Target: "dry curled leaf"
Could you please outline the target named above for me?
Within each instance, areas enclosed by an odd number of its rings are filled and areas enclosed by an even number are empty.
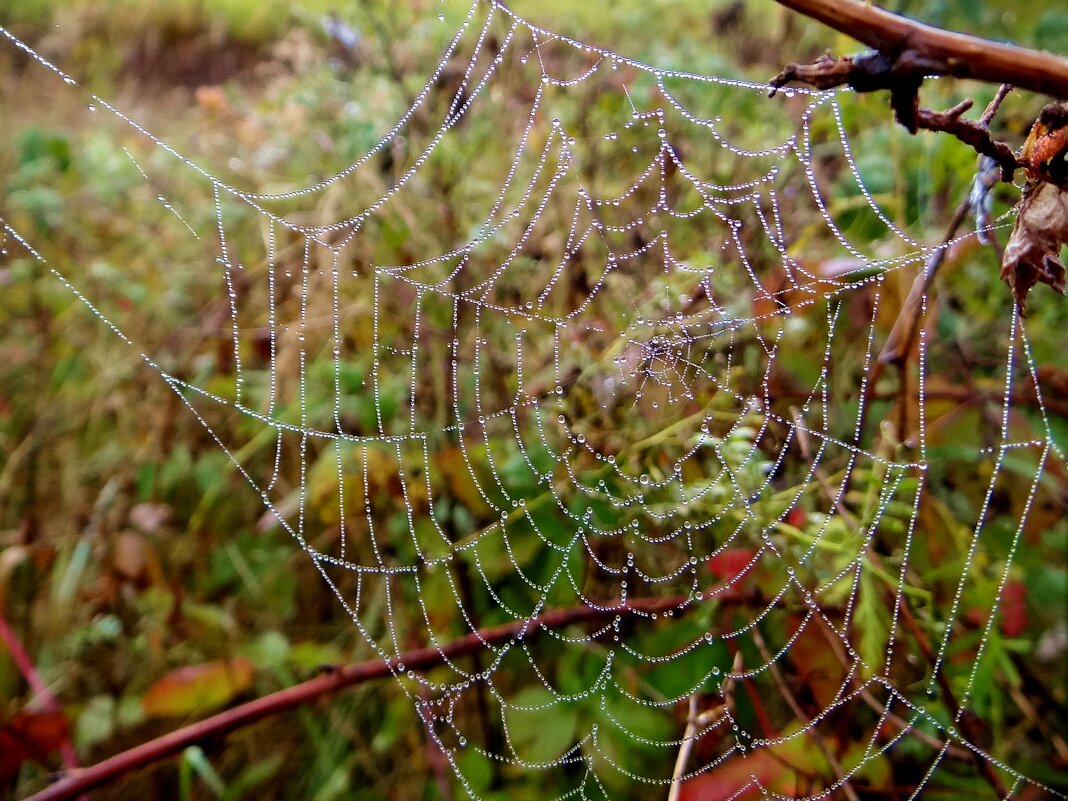
[[[1014,228],[1005,249],[1002,261],[1001,277],[1009,283],[1018,307],[1022,313],[1028,292],[1038,283],[1045,283],[1063,295],[1066,289],[1066,270],[1059,257],[1062,246],[1068,243],[1068,190],[1047,182],[1030,185],[1022,201]]]

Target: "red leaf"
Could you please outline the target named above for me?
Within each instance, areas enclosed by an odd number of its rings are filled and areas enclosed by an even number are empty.
[[[31,757],[22,744],[5,726],[0,729],[0,783],[7,784],[16,776],[22,763]]]
[[[802,531],[807,526],[808,520],[807,514],[804,509],[799,506],[792,506],[784,517],[783,522]]]
[[[1004,637],[1013,638],[1020,636],[1027,627],[1028,619],[1026,604],[1027,596],[1026,586],[1020,581],[1008,581],[1003,588],[1000,600],[1000,627]]]
[[[31,759],[45,765],[49,753],[59,750],[68,739],[69,733],[66,718],[60,711],[51,712],[19,712],[0,728],[0,783],[6,783],[16,775],[22,763]]]
[[[685,782],[681,787],[680,801],[749,801],[762,797],[761,788],[775,784],[787,770],[783,763],[777,760],[765,748],[743,757],[732,754],[721,764],[706,774],[699,775]]]
[[[730,583],[741,575],[756,555],[756,550],[752,548],[735,547],[725,549],[708,560],[708,568],[711,574],[717,578]]]
[[[784,731],[778,742],[743,755],[734,752],[714,768],[685,782],[681,787],[680,801],[754,801],[765,798],[769,792],[775,797],[800,797],[802,788],[815,789],[813,782],[829,781],[831,772],[826,760],[815,746],[811,737],[800,733],[800,725],[794,725]],[[828,743],[835,751],[833,738]]]

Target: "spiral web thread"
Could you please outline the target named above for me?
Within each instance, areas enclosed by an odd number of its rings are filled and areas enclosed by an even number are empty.
[[[716,779],[721,796],[825,797],[869,781],[884,755],[909,743],[919,770],[911,797],[919,797],[939,771],[976,757],[990,765],[1010,795],[1034,781],[966,737],[961,722],[1028,514],[1051,460],[1064,461],[1050,433],[1023,319],[1010,318],[999,435],[984,453],[992,469],[976,510],[960,579],[929,661],[918,668],[907,606],[922,594],[909,570],[920,541],[937,536],[921,513],[929,489],[927,371],[930,336],[921,325],[911,403],[919,411],[910,440],[876,428],[870,415],[889,275],[924,264],[932,252],[880,209],[853,156],[840,94],[791,91],[769,100],[764,85],[652,67],[534,26],[498,3],[475,3],[412,106],[364,157],[300,190],[255,195],[226,184],[98,96],[86,111],[135,133],[149,157],[122,146],[120,160],[151,187],[167,186],[167,171],[185,170],[197,191],[130,207],[131,218],[173,239],[175,280],[203,282],[225,292],[231,373],[209,386],[172,367],[171,345],[133,342],[122,318],[151,312],[98,300],[65,262],[3,221],[8,247],[47,268],[174,390],[317,568],[368,644],[386,660],[469,795],[480,798],[492,773],[496,782],[535,781],[561,797],[600,798],[668,791],[680,748],[688,753],[680,780]],[[989,597],[958,709],[940,713],[938,677],[958,645],[973,563],[982,556],[985,522],[1010,452],[1027,455],[1031,481],[994,597]],[[607,609],[602,623],[512,638],[423,673],[397,659],[415,647],[437,647],[491,623],[530,622],[552,607]],[[454,196],[444,204],[425,175],[441,169],[439,144],[481,136],[475,147],[509,154],[507,175],[487,175],[478,159],[460,166]],[[785,710],[780,685],[814,648],[834,656],[842,671],[798,710]],[[378,244],[402,223],[438,229],[456,242],[448,252],[415,252],[418,242],[379,255]],[[1019,383],[1037,397],[1042,433],[1021,435],[1012,398]],[[827,153],[847,168],[834,182],[850,220],[828,200]],[[75,81],[3,30],[7,40],[80,93]],[[728,115],[758,103],[771,122],[751,126]],[[864,721],[858,743],[841,742],[842,716]],[[392,181],[374,177],[380,159],[399,151]],[[754,722],[754,694],[768,699],[770,721]],[[767,767],[815,759],[785,773]]]

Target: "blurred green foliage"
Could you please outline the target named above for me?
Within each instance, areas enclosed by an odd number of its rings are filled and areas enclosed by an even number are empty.
[[[0,606],[72,720],[74,745],[87,763],[169,730],[206,708],[289,686],[327,665],[373,657],[311,563],[278,526],[271,526],[232,463],[175,396],[56,280],[27,258],[0,262]],[[329,175],[367,151],[418,90],[452,27],[437,23],[437,2],[367,0],[337,10],[362,40],[358,59],[325,34],[321,23],[333,2],[165,0],[7,0],[0,21],[104,97],[115,97],[151,130],[164,129],[181,152],[198,152],[213,173],[265,192]],[[206,331],[219,324],[220,300],[181,267],[170,241],[129,236],[123,206],[142,203],[142,177],[109,146],[124,141],[153,174],[181,178],[164,155],[48,92],[46,77],[4,48],[0,54],[0,214],[79,261],[89,297],[104,289],[122,307],[151,307],[131,336],[165,355],[174,352],[158,331],[183,335],[183,362],[167,368],[224,395],[229,373]],[[450,776],[439,776],[410,698],[391,685],[370,686],[254,726],[94,793],[94,798],[435,799],[462,792]],[[940,278],[930,360],[931,477],[943,492],[925,506],[922,527],[941,536],[915,552],[913,609],[936,642],[969,553],[969,526],[986,485],[975,478],[997,421],[999,391],[1009,299],[990,252],[973,250],[954,257]],[[1047,472],[1011,571],[1012,587],[1023,587],[1023,628],[992,627],[969,704],[990,729],[986,748],[1008,763],[1063,789],[1067,767],[1050,758],[1049,742],[1068,735],[1064,717],[1033,712],[1065,705],[1064,648],[1047,663],[1028,659],[1048,632],[1063,631],[1067,593],[1064,465]],[[662,66],[763,80],[787,62],[850,47],[842,37],[789,15],[767,0],[586,3],[524,0],[514,9],[540,24]],[[936,243],[975,170],[974,155],[944,136],[911,137],[893,126],[881,97],[842,98],[844,122],[865,184],[897,223]],[[527,690],[509,727],[528,759],[556,759],[593,722],[605,733],[598,746],[619,762],[660,759],[660,751],[635,753],[632,735],[654,741],[678,737],[675,727],[619,697],[604,705],[556,704],[541,712],[540,690]],[[1064,47],[1068,10],[1009,2],[902,2],[888,6],[939,24],[1054,49]],[[1004,462],[1013,478],[998,484],[981,556],[973,562],[962,607],[968,611],[996,592],[1036,466],[1023,451]],[[1068,360],[1061,340],[1067,315],[1060,300],[1038,291],[1029,312],[1030,347],[1050,395],[1049,420],[1062,447],[1068,445]],[[812,511],[778,532],[808,581],[818,584],[848,568],[857,533]],[[234,664],[234,659],[256,666],[250,682],[230,682],[220,697],[191,703],[184,717],[147,715],[142,698],[178,667]],[[453,141],[428,192],[455,207],[457,231],[477,222],[463,207],[464,192],[508,168],[504,160],[471,171],[493,122],[476,120],[484,128]],[[799,491],[766,492],[767,459],[752,458],[754,430],[745,425],[706,437],[730,461],[764,519],[774,518]],[[868,565],[852,612],[864,631],[858,647],[871,665],[887,647],[893,582]],[[903,536],[912,509],[881,503],[888,476],[871,466],[858,470],[847,502],[861,522],[881,515],[881,532]],[[545,776],[498,776],[470,750],[460,760],[474,792],[491,799],[546,798]],[[390,219],[378,230],[376,261],[398,264],[412,252],[437,252],[450,235]],[[694,686],[709,667],[706,655],[634,677],[649,692],[668,698]],[[456,480],[440,508],[444,523],[468,532],[491,520],[473,485]],[[506,556],[477,548],[488,575],[503,578],[518,563],[537,581],[561,567],[549,548]],[[651,419],[618,434],[619,443],[645,442],[620,456],[655,473],[666,440]],[[666,654],[709,628],[703,613],[641,636],[645,652]],[[559,687],[577,693],[596,680],[597,657],[572,648],[555,668]],[[990,791],[969,767],[951,764],[932,780],[943,798],[971,798]],[[12,717],[31,696],[13,661],[0,652],[0,720]],[[1042,99],[1014,96],[995,123],[998,135],[1021,142]],[[400,419],[404,385],[384,386],[378,411],[366,394],[350,410],[358,427],[374,430],[376,411]],[[800,327],[779,356],[808,385],[818,331]],[[937,82],[924,88],[925,103],[941,108],[968,94],[983,104],[993,89]],[[7,798],[41,787],[50,768],[28,760],[3,781]],[[568,415],[611,439],[613,425],[576,391]],[[695,519],[724,510],[726,488],[694,476],[690,486],[704,490]],[[958,642],[946,669],[958,689],[970,676],[969,642]],[[868,220],[830,197],[831,211],[849,233],[863,236]],[[895,777],[899,785],[927,751],[906,738]],[[370,357],[347,363],[341,378],[355,391],[371,371]],[[245,459],[265,461],[272,448],[247,425]],[[331,463],[312,456],[308,492],[332,480]],[[474,601],[487,625],[511,619],[488,598]],[[797,621],[784,614],[770,620],[777,648]],[[737,715],[752,730],[760,710],[740,694]],[[529,508],[545,501],[543,489],[515,484]],[[420,588],[426,600],[449,591],[440,574]],[[617,775],[610,790],[642,798],[642,788]],[[978,399],[960,405],[945,389],[975,389]],[[576,594],[561,584],[550,605],[574,604]],[[871,782],[887,781],[890,765],[873,759]],[[741,133],[762,107],[736,108]],[[1032,407],[1019,422],[1041,432],[1040,411]],[[502,597],[520,599],[525,587],[502,580]],[[860,365],[841,364],[842,396]],[[618,111],[603,104],[583,110],[593,121]],[[890,399],[875,399],[872,416],[894,414]],[[604,505],[592,514],[607,526],[618,512]],[[592,486],[605,476],[591,463],[582,478]],[[999,212],[1016,200],[1010,187],[999,191]],[[332,382],[332,370],[312,371],[310,384]],[[733,659],[725,645],[715,656],[725,672]],[[930,713],[947,722],[951,713],[934,700]],[[816,538],[825,559],[804,561]],[[548,509],[534,512],[549,531],[554,518]],[[204,207],[195,227],[212,223],[214,211]],[[824,245],[816,231],[806,244],[817,255]],[[374,502],[388,505],[390,488],[382,485]],[[447,3],[448,24],[466,9]],[[906,276],[896,275],[898,298],[908,291]],[[912,477],[891,477],[903,493]],[[418,626],[415,598],[404,607]],[[829,166],[842,187],[850,176]],[[170,184],[170,197],[193,189]]]

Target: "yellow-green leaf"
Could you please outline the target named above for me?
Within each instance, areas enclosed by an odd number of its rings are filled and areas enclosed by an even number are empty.
[[[155,717],[189,715],[220,707],[248,688],[253,679],[253,664],[246,659],[237,658],[226,662],[220,661],[182,667],[170,672],[152,684],[142,698],[142,706],[146,715]]]

